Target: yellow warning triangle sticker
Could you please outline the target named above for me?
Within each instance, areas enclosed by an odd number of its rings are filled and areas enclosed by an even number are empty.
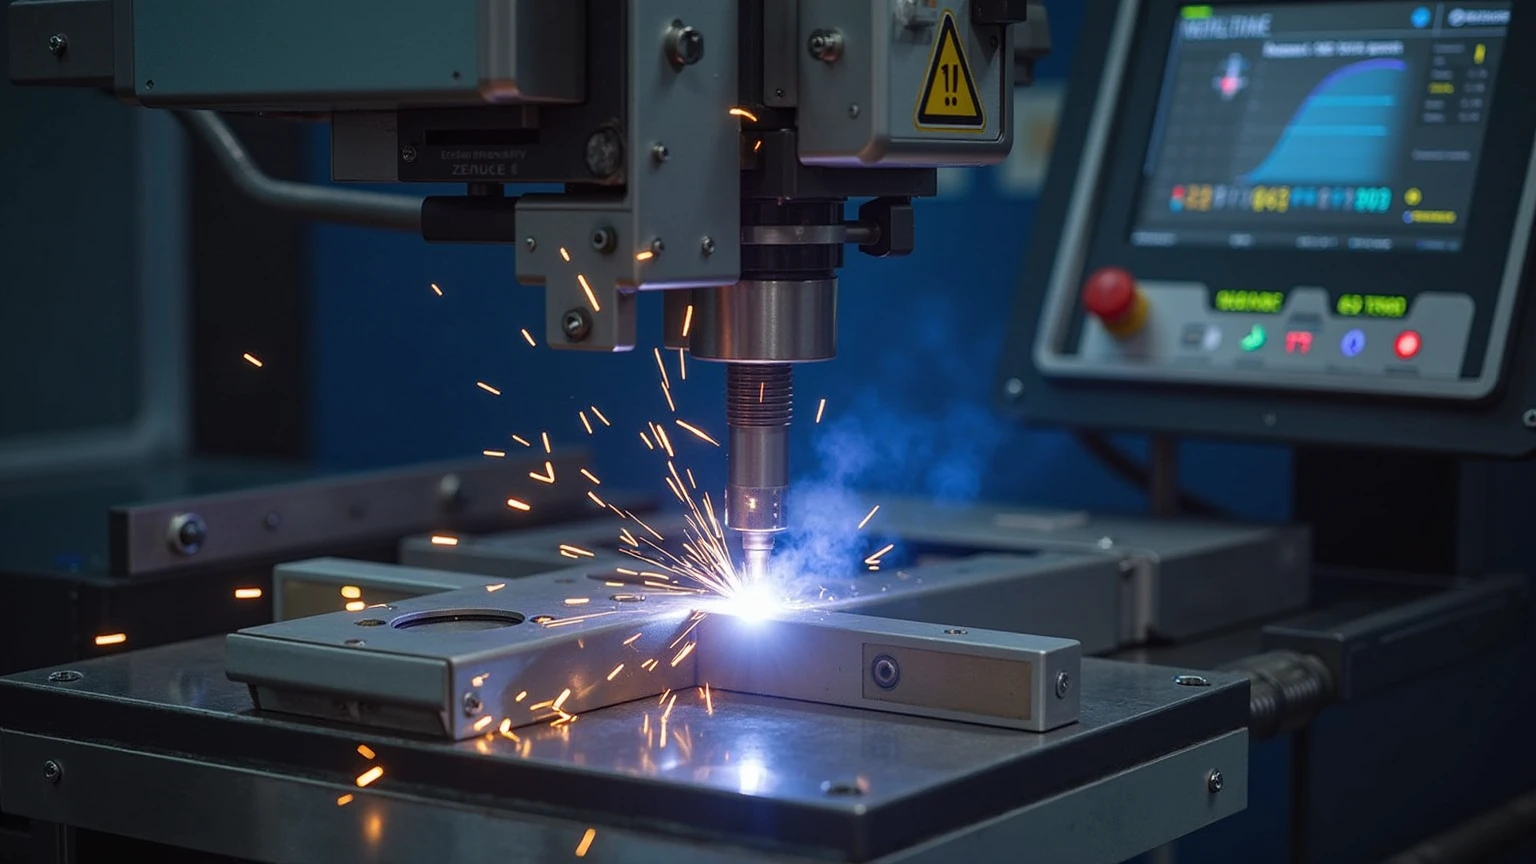
[[[916,127],[955,131],[976,131],[982,129],[986,123],[972,73],[952,15],[946,10],[929,63],[925,83],[918,99],[916,118]]]

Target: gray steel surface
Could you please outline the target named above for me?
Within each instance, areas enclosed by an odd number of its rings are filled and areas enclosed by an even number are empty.
[[[529,481],[529,468],[542,469],[546,458],[465,460],[338,477],[330,477],[214,495],[112,508],[113,572],[133,576],[276,555],[303,554],[303,550],[414,531],[459,520],[483,522],[509,512],[505,502],[511,493],[537,508],[540,518],[575,512],[585,500],[578,492]],[[183,524],[193,513],[204,528],[204,538],[195,550],[178,549],[170,536],[173,524]],[[578,451],[547,457],[559,471],[575,472],[584,459]]]
[[[280,0],[223,8],[165,0],[134,0],[132,7],[132,56],[116,58],[134,71],[133,92],[145,106],[241,105],[318,110],[482,103],[486,101],[575,102],[584,94],[584,3],[515,3],[508,0],[454,0],[437,4],[428,16],[415,3],[366,0]]]
[[[250,812],[279,813],[277,786],[254,785],[257,773],[283,775],[288,790],[317,785],[327,790],[301,798],[314,819],[260,821],[271,840],[238,836],[277,860],[304,860],[327,843],[325,825],[366,851],[366,815],[378,801],[421,804],[418,819],[468,804],[485,824],[536,812],[564,822],[562,855],[575,845],[577,823],[632,829],[664,843],[706,838],[760,851],[863,861],[911,849],[1244,729],[1247,721],[1247,683],[1233,676],[1205,672],[1211,687],[1178,686],[1170,669],[1085,659],[1081,670],[1082,722],[1042,735],[761,697],[716,693],[708,704],[691,690],[671,706],[664,747],[660,732],[663,707],[642,699],[583,715],[573,724],[529,728],[516,740],[496,734],[458,743],[431,742],[253,715],[246,688],[225,679],[221,643],[205,640],[75,663],[82,677],[73,683],[49,683],[49,669],[0,678],[0,761],[7,766],[0,806],[24,816],[85,824],[159,811],[141,827],[166,842],[226,843],[207,828],[229,821],[208,812],[216,807],[248,819]],[[39,737],[141,751],[191,771],[218,767],[240,797],[184,794],[152,772],[114,769],[113,808],[100,807],[102,791],[77,745],[56,744],[66,779],[54,786],[35,772],[10,768],[37,762]],[[1082,830],[1113,831],[1132,809],[1171,792],[1159,782],[1136,796],[1099,798]],[[1231,811],[1201,796],[1167,831],[1188,830]],[[384,767],[383,778],[359,791],[352,780],[373,765]],[[1221,772],[1239,790],[1246,768],[1202,760]],[[335,806],[334,794],[355,793],[357,811]],[[357,754],[360,741],[377,755],[373,761]],[[69,762],[83,762],[76,782]]]

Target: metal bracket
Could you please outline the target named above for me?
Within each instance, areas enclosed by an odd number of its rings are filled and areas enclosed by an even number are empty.
[[[250,686],[257,706],[267,710],[459,739],[541,723],[569,723],[582,713],[637,699],[718,689],[1033,731],[1045,731],[1077,721],[1080,645],[1073,640],[875,618],[810,609],[776,610],[760,619],[723,600],[672,591],[604,587],[605,596],[573,596],[569,584],[525,579],[251,628],[228,637],[226,674]]]

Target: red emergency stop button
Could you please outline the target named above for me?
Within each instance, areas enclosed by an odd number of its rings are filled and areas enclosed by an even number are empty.
[[[1129,337],[1140,331],[1146,322],[1148,308],[1146,298],[1139,289],[1133,276],[1125,269],[1114,267],[1105,267],[1093,272],[1085,282],[1082,295],[1085,308],[1100,320],[1107,331],[1119,338]]]

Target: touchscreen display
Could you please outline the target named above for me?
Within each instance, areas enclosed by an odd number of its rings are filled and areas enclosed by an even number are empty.
[[[1328,2],[1324,3],[1191,5],[1182,8],[1176,21],[1130,237],[1136,246],[1454,252],[1461,248],[1511,11],[1511,3]]]

